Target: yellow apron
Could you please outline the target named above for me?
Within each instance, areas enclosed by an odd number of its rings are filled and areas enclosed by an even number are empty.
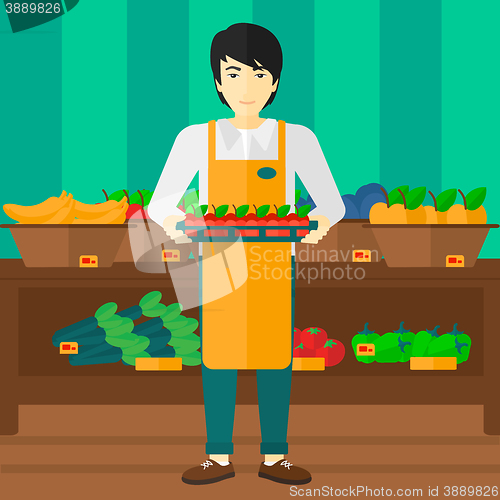
[[[201,274],[201,330],[203,363],[210,369],[284,369],[291,363],[292,313],[291,243],[270,243],[239,242],[235,243],[203,243],[203,256]],[[250,204],[250,212],[254,212],[253,206],[271,205],[271,213],[274,213],[274,204],[278,207],[286,203],[286,175],[285,122],[278,121],[278,160],[217,160],[215,144],[215,120],[208,123],[208,190],[209,208],[227,204],[231,207]],[[273,168],[277,174],[271,178],[262,178],[257,172],[264,167]]]

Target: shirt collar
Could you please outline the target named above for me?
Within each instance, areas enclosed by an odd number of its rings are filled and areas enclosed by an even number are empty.
[[[267,150],[272,136],[275,131],[277,122],[275,119],[267,119],[264,123],[256,129],[250,129],[252,133],[252,138],[255,139],[263,150]],[[227,150],[231,150],[241,135],[241,132],[230,123],[228,119],[219,119],[217,122]]]

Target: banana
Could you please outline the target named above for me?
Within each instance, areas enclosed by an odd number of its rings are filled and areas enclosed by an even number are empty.
[[[69,203],[64,207],[59,210],[52,218],[42,224],[71,224],[75,217],[75,205],[76,201],[70,198]],[[72,195],[69,196],[72,197]]]
[[[74,219],[73,224],[123,224],[126,219],[126,213],[129,205],[125,202],[123,205],[118,208],[112,210],[107,213],[100,218],[92,219]]]
[[[68,199],[72,198],[66,196],[66,192],[64,190],[60,197],[51,197],[39,204],[31,206],[26,206],[10,204],[3,205],[3,208],[6,214],[11,218],[23,224],[37,224],[46,222],[54,216],[62,208],[68,203]]]
[[[103,203],[94,205],[86,204],[76,201],[75,212],[75,216],[80,219],[91,220],[97,219],[102,217],[112,210],[120,207],[122,202],[126,201],[126,197],[123,197],[119,202],[114,200],[109,200]]]

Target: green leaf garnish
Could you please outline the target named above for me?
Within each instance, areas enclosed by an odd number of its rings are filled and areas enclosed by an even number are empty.
[[[268,214],[270,207],[270,205],[261,205],[257,210],[256,214],[258,218],[262,218],[266,216]]]
[[[406,197],[409,191],[409,186],[407,185],[403,185],[405,186],[400,186],[395,188],[391,191],[389,193],[389,206],[391,206],[395,204],[404,204],[404,202],[403,198],[398,190],[401,190],[405,196]]]
[[[215,213],[216,217],[218,218],[222,218],[228,212],[229,206],[230,205],[222,205],[218,207],[217,206]]]
[[[303,218],[307,216],[311,209],[311,205],[304,205],[298,209],[298,216],[299,218]]]
[[[485,199],[486,195],[486,187],[481,187],[473,190],[469,192],[466,196],[466,202],[468,210],[475,210],[479,208],[483,203]]]
[[[290,210],[290,205],[282,205],[284,206],[280,206],[277,211],[277,214],[279,218],[283,218],[287,216]]]
[[[458,193],[457,189],[448,189],[439,194],[436,198],[437,210],[441,212],[445,212],[451,208],[455,201]]]
[[[300,199],[301,191],[300,189],[296,189],[295,192],[295,204],[298,203],[299,199]]]
[[[202,217],[203,216],[207,213],[208,209],[208,205],[200,205],[200,207],[199,207],[202,213]]]
[[[333,339],[329,339],[329,341],[328,339],[323,347],[326,348],[328,347],[333,348],[334,345],[336,345],[338,344],[334,342]]]
[[[247,215],[249,209],[249,205],[242,205],[236,208],[236,216],[241,219],[242,218]]]
[[[407,194],[405,194],[406,199],[407,209],[414,210],[420,206],[423,202],[425,198],[426,194],[426,187],[419,187],[413,189]]]
[[[193,205],[189,205],[186,211],[186,214],[195,214],[195,208],[197,208]]]

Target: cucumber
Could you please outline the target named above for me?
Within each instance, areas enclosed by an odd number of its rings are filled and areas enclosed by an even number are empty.
[[[69,355],[70,358],[74,356],[79,356],[80,358],[93,357],[97,357],[100,355],[107,355],[108,351],[113,352],[114,347],[109,345],[107,342],[103,342],[103,343],[96,346],[85,346],[79,347],[79,352],[75,355]]]
[[[144,310],[150,309],[156,306],[160,301],[162,297],[162,293],[158,291],[154,291],[147,294],[140,300],[139,304],[142,309],[144,315]]]
[[[142,357],[151,357],[150,354],[149,354],[145,352],[141,352],[141,353],[134,355],[123,355],[122,358],[122,362],[125,364],[131,365],[135,366],[135,358]]]
[[[140,336],[138,339],[137,343],[132,346],[124,348],[123,350],[123,354],[128,356],[133,355],[135,355],[143,351],[149,346],[150,342],[148,338],[147,337]]]
[[[80,336],[91,332],[97,328],[98,324],[96,317],[90,317],[85,319],[61,329],[57,330],[52,337],[52,341],[53,345],[58,347],[60,342],[65,342],[72,341],[73,338],[76,339]]]
[[[198,321],[196,319],[192,318],[187,318],[187,323],[186,325],[181,327],[182,328],[174,329],[172,331],[172,336],[175,337],[183,337],[196,331],[199,325]]]
[[[117,349],[103,356],[93,357],[79,358],[79,355],[69,356],[69,361],[72,366],[79,366],[101,364],[107,364],[119,362],[122,356],[121,349],[115,348]]]
[[[155,317],[159,317],[166,312],[167,306],[164,306],[166,305],[160,303],[151,308],[143,310],[143,312],[144,316],[153,318]]]
[[[134,327],[133,332],[138,335],[143,335],[148,336],[156,332],[161,332],[163,328],[163,320],[160,318],[155,318],[144,322]]]
[[[109,336],[120,336],[128,333],[132,333],[132,332],[134,328],[134,324],[132,320],[128,318],[123,318],[123,322],[122,325],[118,326],[118,327],[107,330],[106,331],[106,335]]]
[[[151,354],[151,357],[157,358],[162,357],[167,357],[171,358],[175,357],[175,349],[171,346],[167,346],[167,345],[163,347],[150,352],[149,347],[147,351],[147,352]]]
[[[116,337],[106,337],[106,341],[109,345],[123,349],[133,346],[138,343],[139,339],[136,335],[131,334],[127,334],[122,336]],[[133,337],[129,337],[129,335],[133,335]]]
[[[164,323],[169,322],[174,320],[179,316],[183,309],[181,304],[179,303],[174,303],[172,304],[168,305],[166,310],[161,316],[164,322]]]
[[[100,307],[96,312],[94,316],[98,321],[104,321],[108,319],[116,313],[118,307],[116,303],[112,302],[109,302]]]
[[[169,342],[171,338],[170,335],[165,335],[163,336],[158,336],[150,337],[150,343],[147,349],[144,349],[148,352],[151,353],[157,350],[166,347]]]
[[[139,305],[135,305],[122,311],[115,313],[118,315],[122,317],[127,317],[133,320],[135,320],[139,319],[142,315],[142,309]]]
[[[77,339],[79,346],[90,346],[99,345],[106,341],[105,340],[106,335],[104,330],[99,328],[95,333],[84,335]]]

